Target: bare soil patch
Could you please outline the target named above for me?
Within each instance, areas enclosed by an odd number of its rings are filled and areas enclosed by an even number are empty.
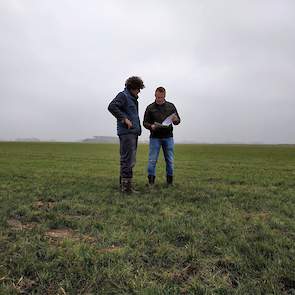
[[[25,277],[21,277],[18,281],[17,283],[12,283],[13,287],[18,293],[23,294],[30,294],[30,292],[32,289],[37,283],[34,281],[30,279]]]
[[[33,204],[33,208],[38,209],[44,209],[46,210],[51,209],[55,206],[55,202],[53,201],[45,201],[39,200],[34,203]]]
[[[97,241],[97,239],[96,238],[89,235],[86,235],[80,234],[77,232],[71,229],[67,228],[60,228],[58,229],[51,229],[45,232],[45,236],[55,241],[60,241],[64,239],[69,239],[77,241],[83,241],[89,243],[96,243]]]
[[[51,229],[45,232],[45,236],[55,239],[76,238],[74,239],[77,239],[76,235],[75,237],[75,232],[73,230],[66,228],[61,228],[59,229]]]
[[[7,224],[14,230],[21,230],[28,229],[30,230],[36,227],[37,225],[37,223],[32,223],[34,222],[28,223],[23,223],[20,221],[14,218],[11,218],[7,220]]]

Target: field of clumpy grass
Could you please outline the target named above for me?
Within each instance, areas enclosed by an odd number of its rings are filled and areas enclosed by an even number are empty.
[[[118,145],[65,143],[1,143],[0,144],[0,294],[295,294],[295,146],[203,145],[175,145],[175,186],[169,189],[165,185],[165,169],[162,155],[158,164],[156,185],[152,190],[146,186],[147,144],[139,146],[134,178],[140,194],[127,196],[118,193]]]

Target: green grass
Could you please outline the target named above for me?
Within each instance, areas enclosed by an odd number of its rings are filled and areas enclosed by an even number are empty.
[[[157,169],[156,185],[151,191],[146,185],[147,145],[139,145],[134,179],[140,194],[127,196],[118,193],[118,145],[58,143],[2,143],[0,145],[0,294],[235,294],[295,294],[295,146],[175,145],[175,185],[172,189],[165,186],[165,166],[161,155]]]

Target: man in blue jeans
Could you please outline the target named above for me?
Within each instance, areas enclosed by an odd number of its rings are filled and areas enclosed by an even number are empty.
[[[155,101],[147,107],[145,112],[143,126],[150,130],[149,154],[148,169],[148,181],[150,185],[154,185],[156,174],[156,165],[158,158],[159,152],[162,147],[166,164],[166,178],[168,186],[173,184],[174,160],[174,151],[173,128],[172,124],[177,125],[180,123],[180,118],[177,111],[175,105],[165,100],[166,92],[165,87],[158,87],[155,92]],[[171,120],[171,124],[169,124],[169,120],[165,120],[169,115]]]
[[[125,89],[116,96],[109,104],[108,109],[117,120],[117,131],[120,141],[120,190],[124,193],[130,193],[134,192],[132,187],[133,167],[135,167],[138,138],[141,134],[141,126],[138,111],[138,95],[141,89],[145,87],[142,79],[136,76],[134,76],[127,79],[125,83]]]

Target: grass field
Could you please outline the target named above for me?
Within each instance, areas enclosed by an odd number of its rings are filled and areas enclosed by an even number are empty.
[[[140,145],[138,151],[135,179],[140,195],[121,196],[117,191],[119,161],[117,145],[67,143],[1,143],[0,150],[0,294],[191,294],[295,294],[295,146],[176,145],[175,156],[175,186],[167,189],[164,184],[165,169],[162,156],[158,164],[157,185],[151,190],[146,185],[147,145]]]

